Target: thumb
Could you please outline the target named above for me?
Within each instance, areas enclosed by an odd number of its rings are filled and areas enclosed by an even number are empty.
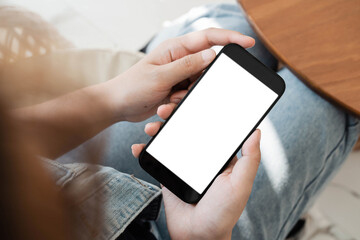
[[[187,55],[179,59],[167,64],[162,66],[162,70],[170,76],[166,80],[173,86],[182,81],[198,73],[208,66],[211,62],[216,56],[215,51],[211,49],[207,49],[193,54]]]
[[[242,148],[242,156],[236,163],[232,170],[231,179],[237,189],[242,189],[241,193],[241,197],[247,200],[250,195],[252,187],[260,162],[261,157],[260,148],[260,142],[261,134],[260,130],[256,130],[247,140],[244,144]]]

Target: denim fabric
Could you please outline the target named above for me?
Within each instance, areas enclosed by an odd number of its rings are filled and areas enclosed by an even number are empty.
[[[307,210],[321,190],[335,174],[348,155],[357,138],[360,131],[359,120],[337,108],[319,96],[306,86],[293,74],[286,68],[278,72],[286,82],[287,88],[283,96],[261,125],[262,135],[261,146],[262,158],[251,196],[244,212],[233,230],[233,239],[283,239],[302,214]],[[164,40],[194,31],[209,27],[219,27],[238,31],[256,38],[257,44],[248,51],[270,67],[276,70],[277,62],[256,37],[236,4],[213,4],[193,9],[187,14],[174,21],[170,26],[159,33],[148,46],[147,51],[151,50]],[[106,151],[103,157],[105,164],[111,166],[120,171],[132,174],[139,178],[158,185],[156,181],[140,168],[137,160],[131,154],[130,146],[134,143],[147,142],[150,138],[143,132],[146,122],[160,120],[156,115],[142,123],[133,123],[123,122],[116,124],[81,146],[59,159],[62,163],[77,161],[85,156],[88,148],[100,141],[107,141]],[[164,210],[162,206],[159,219],[153,223],[154,229],[159,239],[170,239],[166,226]]]
[[[156,219],[159,209],[161,196],[159,188],[153,185],[133,177],[125,173],[121,173],[112,168],[93,165],[82,163],[64,164],[60,164],[55,161],[44,159],[44,166],[49,170],[57,185],[66,191],[75,202],[77,210],[72,213],[74,218],[73,227],[80,234],[76,234],[83,239],[116,239],[134,219]],[[99,232],[95,237],[93,231],[98,227],[98,223],[101,227]],[[96,214],[96,207],[99,207],[98,216]]]

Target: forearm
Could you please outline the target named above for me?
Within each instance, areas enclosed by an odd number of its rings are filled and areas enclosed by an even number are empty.
[[[109,87],[104,83],[82,89],[38,105],[28,107],[14,110],[13,113],[18,122],[22,132],[28,139],[38,146],[41,152],[39,154],[52,158],[55,158],[63,154],[89,139],[107,127],[113,124],[118,120],[111,104]]]

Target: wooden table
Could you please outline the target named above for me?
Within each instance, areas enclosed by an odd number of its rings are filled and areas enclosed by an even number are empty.
[[[355,115],[360,116],[360,0],[238,0],[245,12],[250,23],[262,41],[272,53],[310,87],[321,95]]]

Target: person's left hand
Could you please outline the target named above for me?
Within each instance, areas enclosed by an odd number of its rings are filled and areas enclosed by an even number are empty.
[[[209,240],[216,239],[231,239],[231,233],[234,226],[244,209],[251,192],[252,186],[260,161],[261,156],[260,149],[260,131],[256,130],[246,141],[242,148],[242,156],[239,160],[235,157],[226,169],[217,177],[201,200],[196,204],[188,204],[182,201],[167,189],[164,186],[162,189],[168,230],[172,239],[205,239]],[[175,93],[175,96],[171,96],[171,103],[163,105],[158,108],[157,114],[163,119],[167,119],[176,106],[172,100],[175,98],[183,98],[185,93]],[[145,131],[149,136],[154,136],[158,131],[162,123],[160,122],[154,122],[146,124]],[[133,155],[138,158],[141,152],[144,148],[146,144],[133,144],[132,149]],[[209,133],[213,130],[209,128]]]
[[[215,45],[225,45],[231,43],[235,43],[240,45],[245,48],[252,47],[255,42],[253,38],[243,35],[238,32],[221,29],[211,28],[202,31],[190,33],[180,37],[168,40],[159,45],[156,49],[124,73],[105,83],[108,87],[108,99],[111,99],[110,104],[116,121],[141,121],[155,114],[156,110],[160,105],[169,101],[169,96],[175,91],[181,89],[186,89],[200,72],[209,65],[216,55],[214,51],[209,48]]]

